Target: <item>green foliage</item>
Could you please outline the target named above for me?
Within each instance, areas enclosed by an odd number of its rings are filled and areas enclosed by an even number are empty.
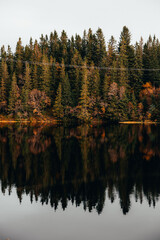
[[[88,71],[86,67],[86,62],[84,62],[83,74],[82,85],[81,93],[79,103],[80,110],[80,114],[78,116],[79,119],[83,121],[88,121],[90,119],[89,106],[89,100],[88,83]]]
[[[64,115],[64,108],[62,104],[62,84],[60,83],[58,88],[57,91],[57,92],[54,105],[53,108],[53,115],[59,119],[62,119]]]
[[[24,81],[25,79],[24,85],[22,89],[22,103],[24,107],[24,111],[25,109],[27,112],[28,108],[28,104],[29,94],[31,90],[31,84],[30,69],[28,62],[26,65],[25,74]]]
[[[134,47],[131,43],[131,34],[128,28],[124,26],[121,33],[118,45],[112,35],[109,41],[107,49],[102,29],[99,28],[95,33],[90,29],[84,33],[82,38],[77,34],[69,39],[66,32],[63,29],[60,38],[55,30],[49,37],[41,35],[39,42],[31,38],[28,45],[23,46],[20,37],[17,43],[15,53],[12,53],[9,45],[6,52],[4,45],[1,48],[0,71],[0,109],[4,114],[11,113],[16,115],[22,113],[29,117],[32,116],[34,110],[39,115],[51,115],[51,108],[53,108],[54,115],[59,119],[64,118],[78,118],[83,121],[89,121],[96,118],[104,118],[117,121],[131,119],[148,120],[153,118],[158,119],[158,112],[159,106],[157,102],[160,94],[160,88],[159,84],[160,74],[160,45],[159,40],[155,37],[149,37],[148,41],[144,44],[142,38]]]
[[[21,104],[20,97],[19,88],[17,84],[17,81],[15,73],[14,73],[12,78],[12,82],[9,98],[9,105],[8,107],[9,113],[14,113],[14,114],[18,111],[19,107],[19,104]]]
[[[64,107],[68,106],[72,106],[73,104],[72,102],[71,91],[69,79],[67,74],[66,74],[62,82],[62,103]]]
[[[52,96],[51,95],[51,73],[49,63],[49,61],[46,55],[44,53],[42,60],[42,67],[41,82],[41,87],[40,85],[41,90],[45,92],[48,97]]]

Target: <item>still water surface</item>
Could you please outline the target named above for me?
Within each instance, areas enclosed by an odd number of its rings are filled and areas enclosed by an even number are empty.
[[[89,126],[67,127],[35,126],[17,126],[13,125],[0,127],[0,179],[1,183],[0,202],[0,239],[4,240],[8,238],[11,240],[48,240],[52,239],[79,240],[84,239],[101,240],[105,239],[114,240],[156,240],[160,239],[160,203],[159,199],[160,191],[160,148],[159,144],[160,136],[160,126],[149,125],[145,126],[141,125],[126,125],[90,127]]]

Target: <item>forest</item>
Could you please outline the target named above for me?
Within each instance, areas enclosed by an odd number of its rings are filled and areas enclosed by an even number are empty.
[[[124,26],[121,32],[118,43],[112,35],[110,39],[107,43],[100,27],[94,34],[92,29],[84,32],[82,37],[77,34],[69,39],[64,29],[59,37],[56,30],[49,35],[41,35],[39,41],[30,38],[29,45],[23,46],[21,38],[17,42],[14,54],[9,45],[7,49],[3,46],[1,47],[0,68],[0,120],[16,120],[20,121],[25,120],[33,121],[37,120],[74,121],[84,122],[97,121],[112,121],[116,122],[123,121],[159,121],[160,111],[160,89],[159,85],[160,73],[160,41],[154,36],[149,38],[145,44],[142,38],[132,46],[131,41],[131,34],[128,28]]]

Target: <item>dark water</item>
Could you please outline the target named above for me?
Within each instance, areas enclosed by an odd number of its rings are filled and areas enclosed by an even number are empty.
[[[149,125],[145,126],[141,125],[127,125],[90,127],[86,126],[71,127],[31,126],[15,126],[13,125],[0,127],[0,179],[1,183],[0,202],[0,239],[21,240],[48,240],[52,239],[79,240],[84,239],[101,240],[105,239],[114,240],[156,240],[160,239],[160,203],[159,199],[160,191],[160,126]]]

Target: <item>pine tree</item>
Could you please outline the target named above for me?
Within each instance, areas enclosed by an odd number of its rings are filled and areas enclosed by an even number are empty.
[[[124,38],[122,38],[121,45],[120,44],[119,60],[119,68],[121,69],[119,73],[119,82],[120,86],[127,86],[129,81],[128,80],[128,63],[127,48],[126,42]]]
[[[54,116],[58,118],[58,119],[62,119],[64,115],[64,108],[62,104],[62,86],[60,82],[59,84],[59,88],[58,86],[55,102],[53,108],[53,112]]]
[[[68,74],[66,74],[66,75],[62,82],[62,103],[64,107],[68,106],[72,106],[73,105],[72,102],[71,93],[70,84],[68,76]]]
[[[32,84],[31,82],[32,88],[33,89],[38,89],[39,91],[40,88],[38,79],[38,75],[37,70],[38,72],[37,65],[35,64],[33,69],[32,78],[32,82],[31,80]]]
[[[82,54],[82,40],[80,36],[76,34],[75,39],[75,49],[80,53],[78,54]]]
[[[14,70],[13,53],[12,55],[11,47],[9,46],[8,45],[7,56],[7,63],[9,75],[12,75]]]
[[[64,60],[64,62],[67,63],[68,59],[67,48],[67,44],[68,38],[66,32],[63,30],[61,34],[60,41],[60,47],[59,52],[60,56],[60,60],[61,62],[63,58]]]
[[[94,98],[95,99],[97,99],[100,94],[100,79],[99,70],[94,67],[94,63],[92,62],[90,70],[88,72],[88,89],[90,96]]]
[[[71,61],[71,65],[76,66],[72,68],[69,71],[69,77],[71,89],[72,94],[72,98],[74,106],[77,106],[78,105],[78,101],[80,96],[81,83],[82,75],[81,69],[76,67],[77,66],[82,66],[82,59],[80,55],[76,49],[73,57]]]
[[[123,61],[121,63],[120,67],[122,68],[126,68],[130,69],[134,68],[134,63],[135,59],[134,52],[134,47],[130,44],[131,40],[131,34],[129,30],[126,26],[124,26],[120,36],[119,48],[120,56],[121,60],[123,57]],[[132,81],[133,77],[133,71],[130,70],[128,73],[126,70],[126,76],[125,76],[129,84]],[[124,77],[124,73],[123,72],[121,78],[123,78]],[[124,54],[125,56],[125,61],[124,58]]]
[[[4,44],[1,48],[1,59],[5,61],[6,61],[7,54],[5,48]]]
[[[4,79],[2,76],[1,80],[0,91],[0,102],[6,102],[6,88]]]
[[[119,110],[120,120],[125,121],[123,120],[128,120],[128,106],[129,100],[126,92],[125,89],[122,98],[121,96],[118,106]]]
[[[42,67],[41,82],[41,90],[45,92],[48,97],[52,96],[51,95],[51,73],[50,68],[49,61],[46,55],[43,55],[42,63]]]
[[[88,121],[90,119],[89,106],[89,100],[88,83],[88,71],[86,67],[86,62],[85,60],[83,67],[84,65],[83,72],[82,87],[81,92],[79,104],[80,106],[80,113],[78,117],[83,121]]]
[[[82,53],[81,54],[83,60],[86,56],[87,54],[87,34],[85,29],[84,31],[82,41]]]
[[[49,49],[49,55],[53,57],[53,59],[54,57],[56,61],[59,61],[59,55],[60,41],[58,37],[58,35],[56,31],[53,31],[55,32],[50,34],[49,47],[50,51]]]
[[[68,62],[67,60],[68,64],[71,64],[71,60],[73,57],[75,50],[75,41],[73,36],[72,35],[71,40],[68,40],[67,50],[68,54]]]
[[[23,62],[24,52],[24,47],[22,46],[22,42],[20,37],[18,41],[19,42],[17,42],[15,55],[16,65],[15,67],[16,71],[16,75],[18,84],[21,85],[22,83],[23,68],[23,64],[22,60]]]
[[[134,68],[136,69],[138,69],[133,72],[133,77],[131,83],[130,81],[131,86],[133,89],[136,95],[137,100],[139,97],[140,90],[142,89],[143,79],[143,69],[142,71],[143,65],[143,41],[141,38],[140,44],[136,43],[135,48],[135,57]]]
[[[91,27],[88,31],[87,38],[87,49],[86,47],[87,52],[86,55],[87,63],[90,64],[95,60],[94,41],[95,37],[91,29]]]
[[[6,93],[6,89],[4,80],[2,77],[0,87],[0,109],[1,111],[5,111],[7,107],[7,102]]]
[[[6,101],[8,99],[10,87],[10,80],[8,72],[8,67],[6,61],[5,62],[2,58],[1,67],[1,77],[3,80],[5,90],[6,94],[5,92],[6,97]]]
[[[110,75],[109,77],[107,73],[106,72],[104,80],[103,93],[103,98],[106,103],[108,102],[108,95],[110,83]]]
[[[12,79],[11,88],[9,98],[9,106],[8,108],[10,113],[15,113],[16,111],[17,104],[20,96],[19,91],[18,84],[17,86],[17,81],[15,73],[14,72]]]
[[[31,85],[30,68],[28,63],[26,63],[25,75],[24,79],[25,81],[24,85],[22,89],[22,101],[24,108],[24,110],[28,111],[28,104],[29,94],[31,90]]]
[[[95,48],[96,59],[95,64],[98,66],[102,66],[103,64],[103,60],[106,56],[106,48],[105,39],[101,28],[98,28],[97,32],[96,30],[96,47],[95,45],[96,49]]]

